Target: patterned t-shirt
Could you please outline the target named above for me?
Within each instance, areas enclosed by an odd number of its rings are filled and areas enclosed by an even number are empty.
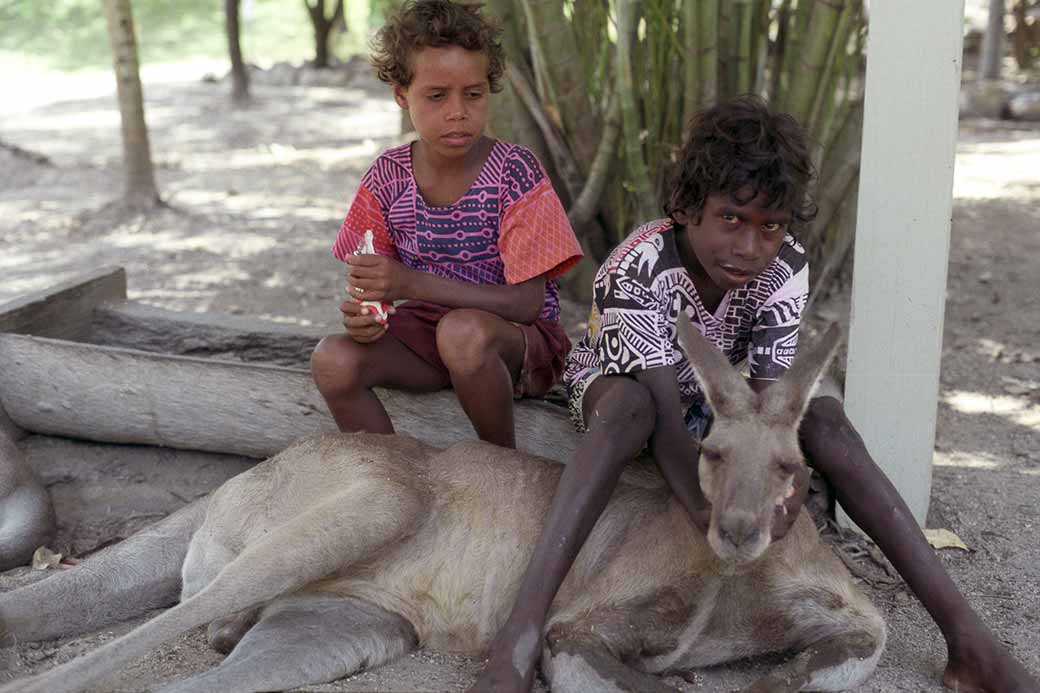
[[[560,311],[556,278],[576,264],[583,254],[561,203],[536,156],[523,146],[496,141],[475,182],[459,200],[449,206],[431,206],[424,201],[413,175],[411,145],[407,144],[383,152],[367,171],[333,247],[333,254],[342,261],[355,251],[366,229],[372,230],[375,252],[400,260],[407,267],[454,280],[480,284],[515,284],[546,274],[546,296],[539,319],[558,320]]]
[[[594,284],[594,304],[585,335],[569,355],[564,380],[570,389],[593,368],[604,374],[623,374],[666,365],[676,365],[681,399],[685,406],[704,401],[693,369],[678,344],[676,322],[680,310],[685,312],[692,323],[736,365],[748,359],[751,378],[775,380],[789,367],[795,353],[801,316],[808,294],[808,265],[804,250],[791,236],[787,236],[775,260],[758,276],[740,289],[727,291],[714,314],[703,306],[694,284],[679,255],[673,221],[664,218],[641,226],[615,248],[597,273]]]

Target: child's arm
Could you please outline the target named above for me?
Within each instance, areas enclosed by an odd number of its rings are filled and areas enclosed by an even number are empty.
[[[477,284],[449,279],[430,273],[410,269],[392,258],[378,255],[357,255],[344,258],[349,266],[349,280],[348,293],[354,298],[389,303],[401,299],[416,299],[450,307],[482,309],[514,322],[529,324],[538,318],[545,300],[545,279],[543,274],[515,284]]]
[[[669,486],[689,515],[693,524],[707,533],[711,508],[700,487],[698,467],[699,461],[699,442],[692,438],[684,423],[675,366],[662,366],[636,372],[633,377],[651,392],[657,412],[654,429],[650,443],[651,452]]]

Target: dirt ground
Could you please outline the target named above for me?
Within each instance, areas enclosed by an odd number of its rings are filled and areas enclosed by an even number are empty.
[[[225,312],[335,331],[342,272],[328,250],[365,166],[382,149],[394,143],[399,114],[382,87],[363,74],[341,89],[254,84],[256,103],[249,110],[230,110],[225,85],[202,83],[197,74],[146,83],[147,111],[160,188],[169,207],[149,217],[123,219],[106,206],[123,188],[118,112],[106,81],[72,99],[55,96],[20,111],[15,98],[0,107],[0,302],[48,286],[86,270],[115,263],[128,269],[130,298],[177,310]],[[988,624],[1033,673],[1040,675],[1040,414],[1040,178],[1040,129],[977,120],[963,124],[958,152],[941,393],[929,527],[951,529],[971,550],[941,550],[944,565]],[[56,549],[80,556],[123,537],[207,491],[249,464],[240,458],[33,437],[24,444],[30,461],[55,496],[61,524]],[[888,650],[864,691],[937,691],[946,649],[924,610],[903,590],[865,586],[884,612],[889,628]],[[423,652],[348,680],[307,689],[318,691],[436,691],[465,689],[481,664],[465,657]],[[196,631],[142,659],[121,677],[117,690],[139,690],[213,666],[220,658]],[[80,638],[0,649],[0,681],[43,670],[129,630],[131,622]],[[730,691],[751,681],[769,665],[753,661],[668,681],[683,690]],[[0,592],[42,577],[25,567],[0,575]],[[585,307],[567,303],[564,316],[572,333],[580,333]],[[841,297],[820,307],[832,317],[848,320]]]

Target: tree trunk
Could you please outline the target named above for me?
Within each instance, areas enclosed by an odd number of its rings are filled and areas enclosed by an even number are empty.
[[[232,103],[240,106],[246,104],[250,101],[248,73],[242,55],[240,44],[240,0],[225,0],[225,22],[231,67],[232,89]]]
[[[144,112],[143,93],[140,78],[135,33],[129,0],[105,0],[104,5],[113,58],[122,127],[123,156],[126,179],[124,202],[130,209],[145,210],[153,208],[161,203],[155,179]]]
[[[1015,25],[1013,37],[1013,51],[1016,62],[1020,70],[1026,71],[1032,69],[1034,60],[1033,51],[1037,44],[1038,24],[1031,25],[1027,23],[1027,16],[1030,4],[1028,0],[1017,0],[1014,7]]]
[[[329,67],[331,56],[329,41],[332,28],[344,20],[344,5],[343,0],[337,0],[331,17],[325,17],[325,0],[314,0],[314,5],[308,0],[303,0],[311,20],[315,39],[315,58],[312,66],[319,68],[325,68]]]
[[[979,67],[979,77],[984,80],[1000,80],[1003,51],[1004,25],[1004,0],[989,0],[989,12],[986,30],[984,34]]]

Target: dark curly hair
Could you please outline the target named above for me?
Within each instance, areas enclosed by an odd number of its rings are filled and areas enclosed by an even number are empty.
[[[696,219],[701,215],[708,195],[720,193],[727,194],[740,205],[764,194],[766,208],[792,211],[792,230],[813,220],[817,212],[817,206],[809,194],[809,188],[815,176],[803,129],[791,115],[773,111],[760,97],[748,95],[728,100],[699,113],[691,120],[688,138],[681,151],[670,198],[665,206],[665,213],[674,220],[676,212],[683,212]]]
[[[458,3],[447,0],[408,0],[395,12],[378,32],[372,43],[372,61],[380,81],[407,87],[414,77],[413,54],[421,48],[455,46],[468,50],[483,52],[488,58],[488,81],[492,92],[500,92],[505,63],[505,55],[499,39],[502,29],[498,23],[482,15],[480,3]]]

